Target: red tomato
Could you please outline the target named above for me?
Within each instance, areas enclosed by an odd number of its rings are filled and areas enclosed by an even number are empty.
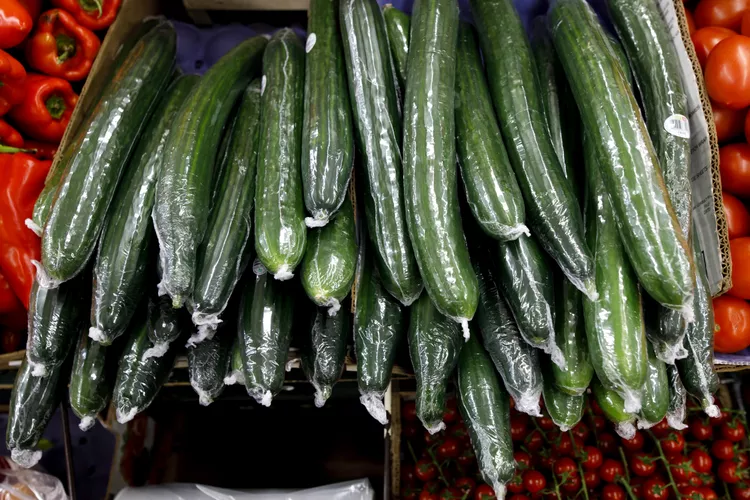
[[[669,458],[670,463],[669,468],[676,482],[686,482],[690,480],[690,478],[694,476],[694,471],[688,458],[683,455],[676,455]]]
[[[603,455],[601,451],[597,448],[593,446],[585,446],[582,451],[582,455],[580,463],[583,468],[587,470],[595,470],[599,468],[602,464],[603,460]]]
[[[637,451],[642,449],[644,445],[644,436],[642,432],[637,431],[632,439],[627,439],[621,438],[622,445],[626,450],[631,451]]]
[[[651,476],[656,472],[657,463],[655,458],[645,453],[639,452],[632,455],[630,459],[630,468],[631,472],[638,476],[645,477]]]
[[[402,419],[408,421],[414,421],[417,419],[415,401],[408,401],[403,404],[402,410]]]
[[[599,474],[596,470],[585,470],[583,476],[587,489],[591,491],[595,490],[599,485],[601,481]]]
[[[526,448],[531,452],[539,450],[543,445],[543,438],[540,432],[535,429],[528,434],[524,439],[524,443]]]
[[[750,262],[747,260],[750,259],[750,237],[737,238],[730,241],[730,250],[732,262],[732,287],[728,292],[729,295],[747,300],[750,299]]]
[[[697,27],[714,26],[721,26],[732,30],[736,32],[740,31],[744,11],[750,9],[750,0],[701,0],[696,7],[693,13]]]
[[[597,443],[598,447],[599,447],[604,455],[609,455],[617,453],[618,445],[617,441],[614,435],[607,433],[602,433],[598,435]]]
[[[744,127],[745,138],[746,140],[750,140],[750,119],[746,113]]]
[[[728,29],[720,27],[707,27],[696,30],[691,36],[697,57],[702,68],[704,68],[710,53],[717,44],[723,40],[731,36],[736,35],[736,33]]]
[[[734,456],[735,452],[734,451],[733,443],[727,440],[717,440],[712,443],[711,450],[713,456],[720,460],[731,460]]]
[[[437,476],[437,469],[434,463],[429,460],[425,459],[420,459],[417,463],[415,467],[415,474],[418,479],[423,482],[426,482],[433,479]]]
[[[711,98],[721,105],[735,109],[741,109],[750,106],[750,37],[739,35],[734,35],[723,40],[716,45],[709,55],[705,67],[704,74],[707,92]]]
[[[537,471],[533,470],[527,470],[523,475],[523,483],[525,488],[528,492],[533,494],[542,491],[546,486],[546,480],[543,474]]]
[[[745,11],[742,17],[740,33],[745,36],[750,36],[750,10],[746,11]]]
[[[714,348],[716,352],[725,353],[733,353],[744,349],[750,345],[750,304],[741,299],[725,295],[713,299],[713,306],[715,319]]]
[[[738,419],[736,419],[729,422],[725,422],[721,424],[720,431],[722,438],[727,440],[731,442],[739,442],[743,440],[746,434],[744,426]]]
[[[513,415],[512,414],[510,419],[511,429],[511,437],[513,441],[520,441],[524,439],[528,434],[527,430],[528,426],[528,416],[525,414],[517,413]]]
[[[600,476],[602,480],[609,483],[613,483],[617,481],[620,477],[624,476],[624,467],[621,461],[610,459],[605,459],[599,471]]]
[[[671,431],[666,437],[661,440],[661,445],[663,450],[666,455],[673,455],[681,453],[684,448],[685,444],[684,438],[681,433],[675,431]]]
[[[581,488],[581,479],[578,473],[574,473],[567,477],[567,478],[561,485],[561,489],[565,492],[571,494],[578,493]]]
[[[716,492],[712,489],[707,487],[702,487],[701,489],[700,487],[700,492],[704,500],[718,500],[718,496]]]
[[[422,491],[419,496],[419,500],[440,500],[440,498],[437,493],[432,492],[423,490]]]
[[[750,197],[750,145],[744,143],[728,144],[720,148],[720,173],[723,190],[741,198],[746,197]]]
[[[735,138],[743,134],[746,129],[746,121],[747,109],[737,110],[721,106],[711,100],[712,113],[718,140],[720,144]]]
[[[523,493],[525,490],[522,474],[517,470],[514,474],[512,479],[506,484],[507,490],[511,493]]]
[[[694,17],[690,11],[686,9],[683,11],[685,12],[686,22],[688,29],[690,35],[691,35],[696,31],[696,27],[694,19]]]
[[[595,415],[603,416],[603,411],[596,401],[593,399],[590,400],[590,405],[592,410]]]
[[[557,476],[561,476],[566,473],[573,473],[578,471],[576,464],[572,459],[567,457],[564,457],[557,460],[554,465],[554,472]]]
[[[750,487],[746,487],[734,486],[732,489],[732,497],[730,497],[734,500],[750,500]]]
[[[443,416],[443,420],[446,424],[450,424],[456,421],[459,417],[457,408],[455,405],[455,400],[449,400],[454,402],[451,406],[450,401],[446,406]]]
[[[738,471],[737,464],[731,461],[724,461],[719,464],[719,466],[717,470],[717,474],[720,479],[726,483],[733,484],[739,482],[742,478]]]
[[[495,492],[489,485],[485,484],[480,484],[476,489],[474,495],[474,500],[488,500],[496,498]]]
[[[678,484],[678,490],[682,498],[694,500],[702,500],[701,492],[700,488],[691,485],[679,486]]]
[[[573,441],[568,433],[562,433],[553,443],[553,447],[554,451],[560,455],[573,455]]]
[[[730,420],[732,416],[726,408],[721,408],[719,417],[711,418],[712,425],[717,426],[720,424]],[[696,408],[700,408],[698,405]]]
[[[740,453],[742,454],[738,454],[735,460],[738,465],[739,469],[746,469],[750,463],[750,459],[747,454],[748,453]]]
[[[614,484],[606,484],[602,490],[602,500],[625,500],[626,496],[625,492],[621,486]]]
[[[668,422],[666,418],[658,423],[650,429],[653,434],[658,438],[663,437],[672,432],[672,428],[670,427]]]
[[[514,452],[514,458],[517,464],[517,468],[522,470],[530,468],[532,461],[531,457],[528,453],[519,450]]]
[[[647,500],[667,500],[669,497],[670,490],[662,479],[657,477],[653,477],[646,481],[644,488],[644,498]]]
[[[722,199],[723,209],[727,223],[727,227],[730,240],[750,235],[750,213],[742,202],[737,198],[726,192],[722,192]]]
[[[520,494],[517,494],[507,498],[509,499],[507,500],[531,500],[528,496]]]
[[[442,430],[438,432],[433,434],[426,430],[425,430],[423,435],[425,444],[430,446],[439,442],[445,435],[445,431]]]
[[[460,489],[453,487],[448,487],[450,488],[445,488],[441,491],[439,496],[439,500],[458,500],[463,498],[463,494]]]
[[[711,457],[705,450],[701,449],[694,449],[689,455],[690,461],[694,470],[701,474],[710,474],[712,467],[712,461]]]
[[[580,422],[572,428],[572,432],[575,437],[580,439],[584,441],[589,437],[590,431],[587,425],[582,422]]]
[[[476,461],[475,455],[471,446],[465,446],[462,451],[462,452],[457,459],[458,464],[462,467],[467,467],[473,465]]]
[[[606,422],[605,418],[597,415],[591,416],[591,420],[592,426],[597,433],[603,430],[606,426]]]
[[[537,423],[541,429],[545,431],[549,431],[553,430],[557,428],[553,421],[550,417],[545,415],[541,417],[537,418]]]
[[[460,453],[460,446],[457,440],[448,436],[437,448],[437,455],[441,460],[445,460],[458,457]]]
[[[704,418],[695,416],[691,418],[689,422],[689,428],[692,435],[695,439],[700,441],[711,440],[713,433],[713,429],[709,422]]]

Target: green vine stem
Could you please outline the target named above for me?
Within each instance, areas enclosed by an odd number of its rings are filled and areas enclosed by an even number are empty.
[[[659,458],[663,461],[669,480],[669,485],[672,489],[677,499],[682,497],[677,488],[676,483],[672,474],[669,462],[666,457],[664,453],[660,442],[649,429],[648,433],[656,445],[657,449],[659,453]]]

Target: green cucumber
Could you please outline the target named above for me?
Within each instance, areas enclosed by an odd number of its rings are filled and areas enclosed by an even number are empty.
[[[525,341],[521,335],[505,300],[501,295],[493,275],[486,263],[486,259],[479,258],[474,265],[479,285],[479,300],[476,317],[471,323],[479,328],[484,347],[488,353],[503,381],[506,389],[514,401],[516,410],[534,416],[541,416],[539,404],[543,384],[538,351]]]
[[[302,352],[301,360],[303,369],[308,379],[315,389],[315,406],[319,408],[323,406],[332,393],[333,386],[341,376],[344,369],[347,349],[347,343],[350,331],[350,312],[344,303],[344,309],[334,316],[330,316],[325,309],[317,308],[312,316],[310,331],[305,341],[305,348]]]
[[[583,223],[579,206],[571,182],[566,179],[553,145],[544,115],[533,55],[524,28],[511,0],[471,0],[470,4],[477,27],[487,67],[491,93],[511,162],[524,198],[528,223],[545,250],[558,264],[568,279],[591,298],[595,298],[592,257],[583,237]]]
[[[515,469],[515,461],[513,455],[513,445],[510,432],[510,399],[498,380],[491,361],[475,336],[471,336],[461,350],[457,371],[457,384],[459,408],[468,429],[482,479],[493,488],[497,498],[504,498],[506,489],[504,484],[512,479]]]
[[[153,210],[153,220],[158,238],[163,276],[159,288],[170,296],[175,308],[180,308],[192,293],[195,282],[198,249],[206,234],[213,184],[215,156],[221,140],[223,130],[237,99],[250,82],[260,71],[262,55],[267,43],[266,37],[258,36],[244,41],[228,52],[203,75],[174,118],[174,124],[164,147],[163,162],[156,186],[156,198]]]
[[[26,356],[32,375],[44,377],[48,375],[52,368],[62,365],[77,341],[80,330],[86,319],[86,308],[90,302],[88,298],[89,281],[87,272],[53,289],[48,289],[41,286],[37,279],[33,283],[30,298],[28,316],[28,337],[26,349]]]
[[[231,361],[231,350],[234,337],[232,328],[220,327],[218,333],[211,338],[203,340],[200,344],[188,348],[188,368],[190,384],[199,397],[199,403],[203,406],[207,406],[219,397],[224,388],[224,378],[228,372]]]
[[[555,378],[549,367],[555,365],[545,358],[543,393],[545,408],[553,422],[558,426],[561,432],[566,432],[574,427],[582,419],[584,402],[585,398],[583,394],[577,395],[572,395],[564,392],[559,389],[556,384]]]
[[[582,395],[589,386],[594,373],[589,354],[583,309],[583,294],[578,290],[561,275],[557,275],[555,295],[555,343],[560,350],[565,361],[564,369],[555,364],[550,368],[556,385],[559,390],[570,395]]]
[[[84,330],[81,336],[75,354],[71,374],[69,392],[70,405],[76,415],[80,419],[79,428],[83,431],[89,430],[96,422],[97,415],[106,408],[111,396],[114,379],[114,373],[107,361],[111,361],[113,351],[116,347],[105,346],[89,337],[88,332]]]
[[[336,315],[342,302],[350,292],[355,275],[357,256],[357,243],[353,207],[349,196],[334,217],[325,227],[310,229],[307,246],[301,267],[301,280],[303,288],[309,297],[316,305],[329,307],[329,315]]]
[[[45,430],[61,399],[64,386],[60,380],[63,370],[63,366],[55,366],[44,378],[32,374],[33,368],[25,359],[17,374],[10,398],[9,414],[6,431],[6,447],[11,453],[12,460],[17,464],[25,468],[33,467],[40,460],[42,452],[35,449]]]
[[[208,336],[210,332],[215,331],[237,283],[252,257],[253,249],[252,213],[255,193],[255,173],[259,141],[260,119],[260,80],[255,80],[244,89],[236,108],[236,115],[227,133],[228,141],[224,158],[220,161],[218,178],[204,239],[198,250],[196,264],[195,282],[190,300],[193,322],[198,328],[198,335],[191,340],[196,342]]]
[[[685,430],[688,426],[684,423],[686,416],[687,392],[681,380],[677,366],[673,364],[666,364],[670,395],[669,407],[666,416],[669,426],[674,429],[679,430]]]
[[[409,59],[409,73],[404,103],[403,172],[406,222],[418,265],[426,290],[440,312],[462,325],[464,336],[469,337],[468,321],[474,316],[478,299],[477,280],[473,272],[462,226],[458,199],[455,142],[455,118],[454,101],[459,9],[455,0],[416,0],[412,17]]]
[[[306,53],[304,89],[304,117],[302,125],[301,173],[305,207],[312,216],[304,220],[309,228],[323,226],[345,201],[354,159],[354,143],[346,68],[338,25],[338,6],[335,0],[311,0],[308,11],[308,35],[305,49]]]
[[[386,4],[383,8],[383,15],[388,36],[389,44],[399,86],[402,93],[406,87],[407,68],[408,60],[410,29],[410,16],[398,9],[391,4]]]
[[[579,108],[584,126],[596,150],[598,166],[610,200],[624,248],[641,284],[651,297],[666,307],[681,310],[689,321],[691,298],[694,286],[689,249],[669,200],[653,146],[633,93],[601,25],[586,0],[558,0],[551,9],[548,18],[554,43]]]
[[[404,212],[404,192],[402,188],[402,164],[401,159],[402,121],[384,19],[376,0],[339,0],[342,38],[347,66],[350,95],[357,98],[352,100],[357,147],[363,158],[363,198],[369,238],[373,245],[374,261],[378,267],[382,285],[403,304],[408,306],[419,297],[423,285],[407,230]]]
[[[410,356],[416,379],[416,414],[431,435],[446,428],[442,418],[445,411],[445,400],[446,386],[455,368],[462,345],[462,333],[459,325],[439,312],[427,294],[422,294],[410,309],[410,320],[407,334]]]
[[[127,333],[128,339],[119,361],[112,399],[117,421],[122,424],[130,421],[139,413],[145,410],[153,402],[161,388],[168,380],[176,358],[177,350],[173,345],[164,356],[157,357],[146,357],[145,354],[152,345],[148,335],[148,315],[146,309],[143,305],[135,315]]]
[[[238,323],[238,333],[241,344],[245,383],[248,394],[264,406],[270,406],[272,399],[281,389],[284,379],[285,369],[292,333],[294,310],[294,283],[283,283],[277,280],[268,271],[260,275],[250,275],[245,286],[241,302]]]
[[[56,159],[52,164],[45,179],[45,183],[35,203],[31,218],[25,220],[25,225],[37,235],[41,237],[50,212],[55,199],[56,192],[65,172],[65,162],[61,159]]]
[[[456,146],[460,169],[468,203],[474,217],[484,232],[495,239],[512,240],[530,232],[524,224],[525,216],[524,201],[500,133],[486,81],[480,55],[471,26],[462,22],[459,28],[456,71],[460,77],[456,79],[456,102],[455,109],[456,131]]]
[[[263,83],[261,93],[261,127],[260,148],[257,166],[255,225],[255,247],[258,258],[275,279],[286,280],[293,278],[293,272],[302,259],[305,251],[307,229],[304,220],[304,206],[300,170],[304,91],[305,54],[300,40],[293,30],[285,28],[276,33],[270,41],[263,57]]]
[[[608,389],[595,377],[592,382],[591,388],[595,399],[607,419],[611,422],[615,424],[615,429],[618,435],[625,439],[632,439],[635,435],[636,430],[635,421],[635,415],[625,410],[625,403],[623,399],[617,392]]]
[[[152,357],[160,357],[167,353],[170,344],[176,340],[187,330],[186,325],[189,321],[183,318],[183,310],[175,310],[172,306],[171,299],[165,295],[154,300],[150,300],[148,307],[148,336],[153,345],[144,354],[145,358]]]
[[[235,336],[234,343],[233,342],[231,353],[230,368],[224,380],[224,385],[232,385],[236,384],[245,385],[241,345],[238,336]]]
[[[386,424],[388,420],[383,401],[384,395],[389,385],[397,351],[404,337],[407,322],[403,305],[387,292],[373,263],[372,250],[365,250],[366,245],[361,245],[360,250],[356,282],[356,301],[354,317],[354,334],[358,384],[361,402],[372,416],[382,424]]]
[[[605,34],[610,44],[610,48],[614,57],[620,65],[620,69],[622,70],[626,80],[630,85],[632,90],[634,84],[632,70],[624,50],[619,40],[609,33]]]
[[[115,194],[102,234],[94,267],[94,286],[89,335],[98,342],[108,346],[125,331],[137,307],[148,276],[152,255],[151,247],[155,244],[151,216],[154,201],[156,180],[162,165],[164,147],[178,111],[198,80],[198,76],[191,75],[179,78],[167,89],[147,124]]]
[[[171,76],[176,54],[176,35],[171,23],[164,23],[155,27],[136,44],[120,68],[107,83],[98,105],[87,117],[67,146],[72,151],[61,151],[61,161],[65,162],[65,170],[56,194],[42,238],[42,262],[44,269],[38,272],[42,286],[55,287],[79,274],[84,268],[95,249],[118,183],[137,140],[159,97],[165,89]]]
[[[657,358],[652,348],[649,343],[648,350],[648,365],[646,379],[641,391],[641,408],[638,418],[638,427],[642,429],[647,429],[658,423],[666,417],[670,402],[670,396],[669,383],[666,366],[664,362]]]

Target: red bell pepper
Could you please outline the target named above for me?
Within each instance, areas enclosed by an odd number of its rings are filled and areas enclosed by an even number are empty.
[[[73,81],[82,80],[87,76],[100,47],[100,42],[97,36],[90,30],[82,26],[74,19],[72,15],[60,9],[53,9],[43,13],[40,18],[35,31],[26,44],[26,55],[28,64],[39,72]]]
[[[42,0],[19,0],[19,2],[26,10],[29,14],[32,20],[37,20],[41,12]]]
[[[10,111],[9,115],[17,126],[23,133],[35,139],[50,142],[59,142],[62,138],[79,97],[73,90],[70,83],[64,79],[36,74],[28,74],[26,81],[26,94],[23,101],[17,105]]]
[[[0,273],[0,325],[7,327],[7,329],[16,331],[24,329],[26,325],[26,310],[21,302],[11,288],[6,278]]]
[[[54,143],[48,143],[30,140],[24,140],[24,147],[28,153],[40,160],[53,160],[59,145]]]
[[[121,0],[52,0],[53,5],[63,9],[72,14],[81,25],[91,30],[96,31],[105,29],[113,23],[119,10],[121,4]]]
[[[20,133],[5,121],[0,118],[0,145],[15,148],[23,148],[25,144],[23,138]]]
[[[0,50],[0,116],[4,115],[14,106],[23,100],[25,92],[24,84],[26,76],[26,72],[22,64],[5,51]]]
[[[14,47],[20,44],[28,35],[32,29],[33,19],[25,7],[17,0],[2,0],[0,3],[0,48],[4,49]]]
[[[43,161],[25,153],[0,154],[0,170],[3,174],[0,178],[0,270],[4,275],[18,298],[28,308],[31,287],[35,276],[35,270],[31,260],[40,260],[40,239],[25,226],[25,219],[31,218],[34,205],[43,187],[52,161]]]

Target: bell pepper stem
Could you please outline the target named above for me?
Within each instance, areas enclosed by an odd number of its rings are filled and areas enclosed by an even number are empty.
[[[98,17],[101,17],[103,12],[102,4],[102,0],[79,0],[79,3],[84,10],[91,12],[95,10],[98,11]]]
[[[7,153],[11,154],[16,153],[29,153],[31,154],[36,153],[36,149],[30,149],[18,148],[1,144],[0,145],[0,153]]]
[[[76,51],[76,43],[75,39],[69,36],[62,34],[56,35],[56,40],[58,59],[58,63],[61,63],[69,59],[75,55]]]
[[[45,105],[50,115],[53,119],[58,120],[62,117],[67,107],[64,100],[61,96],[57,95],[53,95],[46,100]]]

